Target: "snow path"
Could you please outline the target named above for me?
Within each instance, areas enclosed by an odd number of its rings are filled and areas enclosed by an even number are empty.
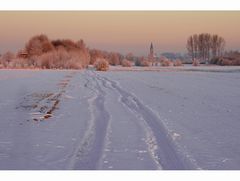
[[[146,139],[148,142],[148,138],[141,122],[136,116],[123,105],[121,101],[120,96],[116,90],[108,86],[109,82],[103,80],[99,74],[92,72],[92,76],[96,78],[102,87],[107,93],[106,100],[106,107],[109,111],[110,115],[110,122],[107,131],[105,142],[105,147],[100,164],[100,169],[162,169],[161,165],[153,159],[152,155],[148,151],[148,144],[146,143]]]
[[[71,167],[74,169],[97,169],[98,167],[98,163],[102,154],[102,153],[104,142],[106,135],[106,131],[109,120],[109,114],[105,108],[105,105],[104,107],[106,93],[104,92],[99,84],[95,78],[88,73],[87,73],[83,75],[86,77],[87,81],[88,82],[84,85],[90,90],[95,90],[95,95],[94,97],[89,99],[88,101],[89,105],[89,109],[91,113],[91,118],[89,127],[85,134],[84,139],[82,143],[78,149],[76,151],[72,159],[72,162]],[[89,79],[90,78],[93,80],[89,81]],[[89,85],[91,82],[91,86]]]
[[[154,159],[144,150],[146,145],[141,144],[143,148],[139,148],[137,146],[140,142],[149,139],[144,137],[143,133],[139,133],[136,135],[131,135],[134,137],[128,139],[132,140],[131,145],[128,144],[129,141],[124,140],[124,143],[121,143],[121,147],[116,143],[124,137],[122,132],[120,136],[117,136],[115,132],[111,134],[110,121],[114,125],[118,123],[115,116],[110,113],[114,109],[109,110],[109,107],[106,107],[106,96],[109,97],[116,92],[111,93],[109,92],[108,82],[102,79],[99,75],[92,71],[85,71],[83,75],[86,80],[85,87],[90,90],[94,92],[94,96],[88,99],[89,108],[88,109],[91,114],[91,118],[89,121],[88,129],[86,131],[83,139],[79,146],[75,151],[73,155],[68,169],[113,169],[131,169],[135,168],[142,169],[162,169],[158,162],[156,164]],[[126,127],[120,128],[118,124],[118,129],[119,129],[128,135],[135,129],[135,126],[130,129]],[[112,152],[110,157],[108,151],[109,153],[108,143],[114,148],[112,148],[113,154]],[[122,115],[119,119],[129,119],[123,115]],[[118,104],[120,103],[118,110],[121,109],[121,102],[115,102]],[[112,103],[115,97],[110,99]],[[137,129],[142,129],[142,127],[137,127]],[[110,142],[114,140],[113,145]],[[120,163],[122,159],[124,161]],[[103,90],[107,88],[108,90]],[[139,140],[141,138],[144,140]],[[118,159],[113,159],[116,157]],[[116,137],[115,139],[112,137]],[[154,146],[153,144],[152,150]],[[131,159],[127,161],[127,159]]]
[[[157,164],[161,165],[163,169],[172,169],[176,170],[181,169],[196,169],[195,165],[188,160],[188,159],[183,157],[180,153],[178,153],[177,149],[173,142],[172,138],[164,127],[160,120],[154,112],[143,104],[138,98],[134,96],[130,93],[122,89],[117,83],[106,78],[98,75],[99,79],[103,80],[105,85],[110,85],[110,87],[118,92],[120,96],[121,103],[127,107],[129,111],[133,113],[139,121],[144,121],[144,125],[143,129],[148,128],[148,135],[147,142],[149,151],[152,155],[154,160]]]

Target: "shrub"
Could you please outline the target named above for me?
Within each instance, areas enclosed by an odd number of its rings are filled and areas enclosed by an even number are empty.
[[[20,58],[15,58],[15,60],[14,58],[10,64],[9,64],[8,68],[29,68],[28,63],[27,65],[26,59]]]
[[[94,65],[97,71],[107,71],[109,68],[109,64],[107,60],[106,62],[106,60],[102,58],[98,58],[95,63]]]
[[[121,63],[122,66],[125,67],[131,67],[132,65],[132,64],[129,60],[125,59],[123,59]]]
[[[69,69],[82,69],[83,67],[81,63],[77,61],[76,60],[75,58],[77,57],[72,57],[65,63],[64,68]]]
[[[1,56],[3,57],[1,57],[3,61],[8,62],[8,63],[15,58],[15,57],[14,53],[8,51],[7,53],[6,51],[6,53]]]
[[[63,48],[60,48],[55,51],[53,51],[45,53],[40,56],[35,56],[30,59],[35,62],[35,66],[46,69],[81,69],[85,67],[86,67],[88,62],[85,60],[84,53],[83,55],[81,51],[67,51]]]
[[[150,62],[144,57],[142,57],[138,58],[135,62],[135,66],[142,66],[147,67],[145,66],[150,66]]]
[[[215,57],[210,60],[210,64],[218,64],[219,58],[220,57]]]
[[[199,66],[200,64],[198,59],[194,59],[192,65],[195,66]]]
[[[211,60],[211,63],[214,64],[225,66],[235,66],[240,65],[240,58],[234,57],[225,57],[221,58],[216,58]]]
[[[169,59],[165,59],[161,62],[161,66],[170,66],[171,65],[171,61]]]
[[[90,55],[90,64],[92,65],[96,64],[95,63],[98,58],[103,58],[103,52],[99,50],[93,49],[89,51]]]
[[[135,66],[141,66],[141,62],[138,58],[135,62]]]
[[[108,60],[109,64],[115,66],[120,64],[120,55],[117,53],[114,52],[110,53]]]
[[[142,60],[144,61],[141,61],[140,67],[141,66],[145,67],[150,66],[150,62],[146,60]]]
[[[232,65],[240,65],[240,57],[239,59],[235,59],[232,61]]]
[[[210,63],[220,65],[229,65],[233,66],[236,65],[240,65],[240,52],[236,51],[229,51],[231,52],[226,52],[223,57],[215,57],[211,59]]]
[[[182,66],[183,65],[181,60],[178,60],[178,59],[172,64],[175,66]]]
[[[9,52],[4,53],[1,57],[0,59],[0,63],[1,63],[3,67],[7,67],[11,64],[9,63],[15,59],[15,57],[14,53],[7,51]]]
[[[227,59],[223,59],[221,62],[221,65],[225,66],[229,66],[233,64],[232,60]]]

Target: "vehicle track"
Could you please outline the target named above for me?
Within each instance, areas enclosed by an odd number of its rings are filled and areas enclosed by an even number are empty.
[[[161,121],[155,113],[149,108],[142,103],[139,99],[123,89],[115,82],[105,77],[98,75],[100,74],[95,74],[99,80],[103,81],[103,85],[113,90],[117,91],[120,97],[120,100],[123,105],[139,119],[139,121],[143,121],[145,125],[143,129],[147,129],[147,139],[148,149],[153,158],[156,163],[160,164],[163,169],[170,170],[176,170],[195,169],[197,168],[190,160],[178,151],[176,146],[168,132]]]
[[[86,132],[82,142],[81,142],[79,147],[76,150],[72,157],[70,165],[70,169],[93,170],[98,169],[98,165],[101,158],[104,146],[106,135],[108,125],[110,117],[105,107],[105,98],[106,94],[103,90],[96,78],[91,72],[86,71],[84,74],[85,78],[87,81],[84,86],[95,93],[95,96],[88,99],[89,106],[89,110],[91,115],[91,119],[89,123],[88,129]],[[91,78],[92,80],[88,79]]]

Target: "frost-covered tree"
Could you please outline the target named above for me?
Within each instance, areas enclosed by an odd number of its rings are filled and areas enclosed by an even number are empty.
[[[92,49],[89,51],[90,55],[90,64],[92,64],[93,65],[96,61],[98,58],[104,58],[103,54],[100,50],[94,49]]]
[[[34,56],[38,56],[48,52],[54,50],[54,47],[46,35],[40,34],[42,35],[38,35],[31,38],[27,43],[25,47],[25,49],[28,55],[28,57]]]
[[[15,58],[15,54],[9,51],[7,51],[7,52],[3,54],[0,58],[0,62],[4,67],[8,67],[8,66],[13,59]]]
[[[109,56],[109,59],[108,60],[110,65],[115,65],[113,66],[118,65],[120,64],[120,54],[115,52],[111,52]]]

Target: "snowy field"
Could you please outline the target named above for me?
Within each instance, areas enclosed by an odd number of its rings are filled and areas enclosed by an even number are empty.
[[[116,67],[107,72],[98,72],[91,70],[83,70],[79,71],[69,70],[0,70],[0,169],[68,169],[135,170],[142,169],[146,170],[165,169],[240,169],[240,67],[199,67],[185,66],[176,68],[124,68]]]

